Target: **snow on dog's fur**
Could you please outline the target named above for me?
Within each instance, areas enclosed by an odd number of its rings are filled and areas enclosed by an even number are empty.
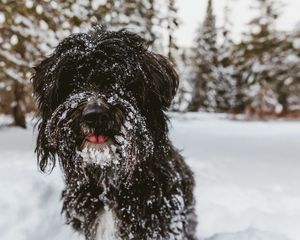
[[[169,107],[178,86],[178,77],[170,62],[164,56],[148,51],[144,40],[137,35],[126,31],[108,31],[102,28],[97,28],[89,32],[72,35],[61,42],[53,54],[38,65],[33,76],[33,89],[38,102],[38,113],[41,119],[38,129],[37,152],[39,165],[42,171],[52,170],[57,159],[64,175],[66,186],[62,194],[63,208],[68,224],[78,231],[84,234],[87,240],[103,239],[152,239],[194,240],[196,227],[193,192],[194,180],[191,172],[168,138],[167,118],[164,112]]]

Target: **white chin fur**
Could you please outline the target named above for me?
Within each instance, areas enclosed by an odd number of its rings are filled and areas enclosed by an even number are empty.
[[[82,149],[79,153],[81,157],[82,157],[84,162],[89,163],[98,164],[96,165],[104,166],[108,165],[112,163],[117,164],[118,159],[116,155],[116,146],[109,140],[102,144],[96,144],[89,142],[84,142]]]
[[[119,238],[117,236],[117,232],[115,216],[114,212],[111,210],[105,210],[100,214],[99,219],[99,224],[97,230],[97,235],[96,239],[99,240],[119,240]]]

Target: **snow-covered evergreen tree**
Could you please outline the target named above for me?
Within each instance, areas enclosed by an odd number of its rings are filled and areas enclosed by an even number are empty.
[[[273,88],[276,77],[276,72],[273,66],[272,62],[276,59],[280,58],[282,40],[278,37],[279,35],[275,29],[275,24],[278,17],[278,1],[270,0],[256,0],[255,7],[259,13],[250,23],[250,32],[244,34],[244,40],[236,47],[235,58],[235,65],[238,71],[237,78],[238,79],[237,84],[236,106],[235,107],[236,111],[244,111],[246,107],[254,101],[255,95],[252,94],[251,89],[255,88],[253,86],[263,86],[263,83],[267,83]]]
[[[193,81],[193,88],[192,99],[188,107],[188,111],[198,111],[201,107],[209,111],[215,111],[217,103],[216,102],[216,86],[215,86],[217,74],[216,75],[217,63],[217,37],[216,20],[215,16],[213,12],[213,7],[212,0],[208,0],[208,3],[206,17],[203,23],[197,32],[196,43],[195,52],[196,50],[195,59],[195,64],[196,70],[195,78]]]
[[[173,103],[171,109],[173,111],[177,111],[182,112],[186,111],[188,106],[191,101],[191,96],[193,81],[195,78],[195,67],[192,65],[194,64],[193,57],[193,53],[192,49],[188,48],[180,48],[176,53],[176,68],[179,74],[179,85],[177,93],[173,101]]]
[[[295,110],[300,111],[300,96],[299,92],[300,88],[300,58],[299,51],[300,47],[299,42],[299,33],[297,30],[293,33],[280,32],[278,37],[281,41],[275,56],[271,62],[274,75],[275,75],[273,83],[274,88],[278,96],[278,100],[282,107],[282,113],[283,115]]]
[[[215,110],[222,112],[226,112],[230,111],[234,108],[236,93],[236,81],[235,76],[236,74],[233,62],[234,61],[233,56],[233,43],[230,30],[232,28],[232,24],[230,21],[230,10],[229,1],[227,1],[225,6],[224,13],[224,24],[222,28],[222,42],[219,48],[218,53],[218,68],[217,70],[218,76],[216,80],[217,96],[216,94],[217,109]]]
[[[289,48],[286,60],[290,66],[290,77],[292,76],[293,83],[290,84],[288,102],[290,110],[293,110],[300,111],[300,23],[298,23],[295,29],[294,34],[293,32],[289,39],[290,45],[291,47]],[[290,81],[286,81],[291,83],[291,78],[290,79]]]
[[[272,116],[272,115],[276,114],[281,111],[280,106],[278,102],[277,97],[269,83],[268,83],[264,81],[251,86],[252,90],[251,93],[253,94],[251,103],[247,106],[245,111],[248,118],[254,118],[263,119],[266,117]]]
[[[175,59],[175,55],[179,54],[178,53],[178,48],[175,37],[175,33],[179,26],[179,22],[177,12],[178,10],[176,6],[176,1],[174,0],[168,0],[167,12],[167,16],[166,18],[167,22],[168,38],[168,58],[175,64],[176,64]]]
[[[167,28],[167,55],[168,57],[174,65],[179,75],[179,84],[178,89],[171,108],[172,111],[184,111],[187,107],[190,100],[189,95],[190,97],[190,79],[193,73],[190,68],[191,64],[190,52],[188,48],[179,48],[176,40],[175,34],[179,27],[180,23],[178,16],[178,10],[176,6],[176,0],[167,0],[167,9],[165,19],[166,24]]]

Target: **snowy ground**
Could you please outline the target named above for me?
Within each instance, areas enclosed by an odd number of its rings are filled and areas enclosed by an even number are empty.
[[[180,149],[195,173],[197,185],[196,189],[197,209],[199,221],[198,233],[200,240],[300,240],[300,163],[299,154],[300,130],[300,122],[239,122],[226,120],[222,115],[187,114],[182,116],[173,115],[172,120],[171,136],[176,146]],[[63,219],[60,215],[60,192],[63,185],[58,168],[50,175],[43,175],[37,171],[33,148],[34,142],[32,128],[25,130],[13,128],[0,128],[0,240],[50,240],[81,239],[65,225]],[[0,123],[7,121],[0,117]]]

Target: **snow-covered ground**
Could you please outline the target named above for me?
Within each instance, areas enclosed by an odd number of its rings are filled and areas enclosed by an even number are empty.
[[[182,115],[176,115],[172,116],[171,136],[175,145],[180,149],[194,171],[197,185],[195,193],[197,201],[197,210],[199,222],[198,236],[202,240],[300,240],[300,122],[286,122],[282,121],[262,122],[242,122],[226,120],[223,115],[188,114]],[[33,151],[34,145],[33,129],[24,130],[15,128],[0,128],[0,240],[49,240],[82,239],[73,233],[69,227],[64,225],[64,221],[60,214],[60,192],[63,186],[58,167],[51,175],[45,175],[38,172]]]

